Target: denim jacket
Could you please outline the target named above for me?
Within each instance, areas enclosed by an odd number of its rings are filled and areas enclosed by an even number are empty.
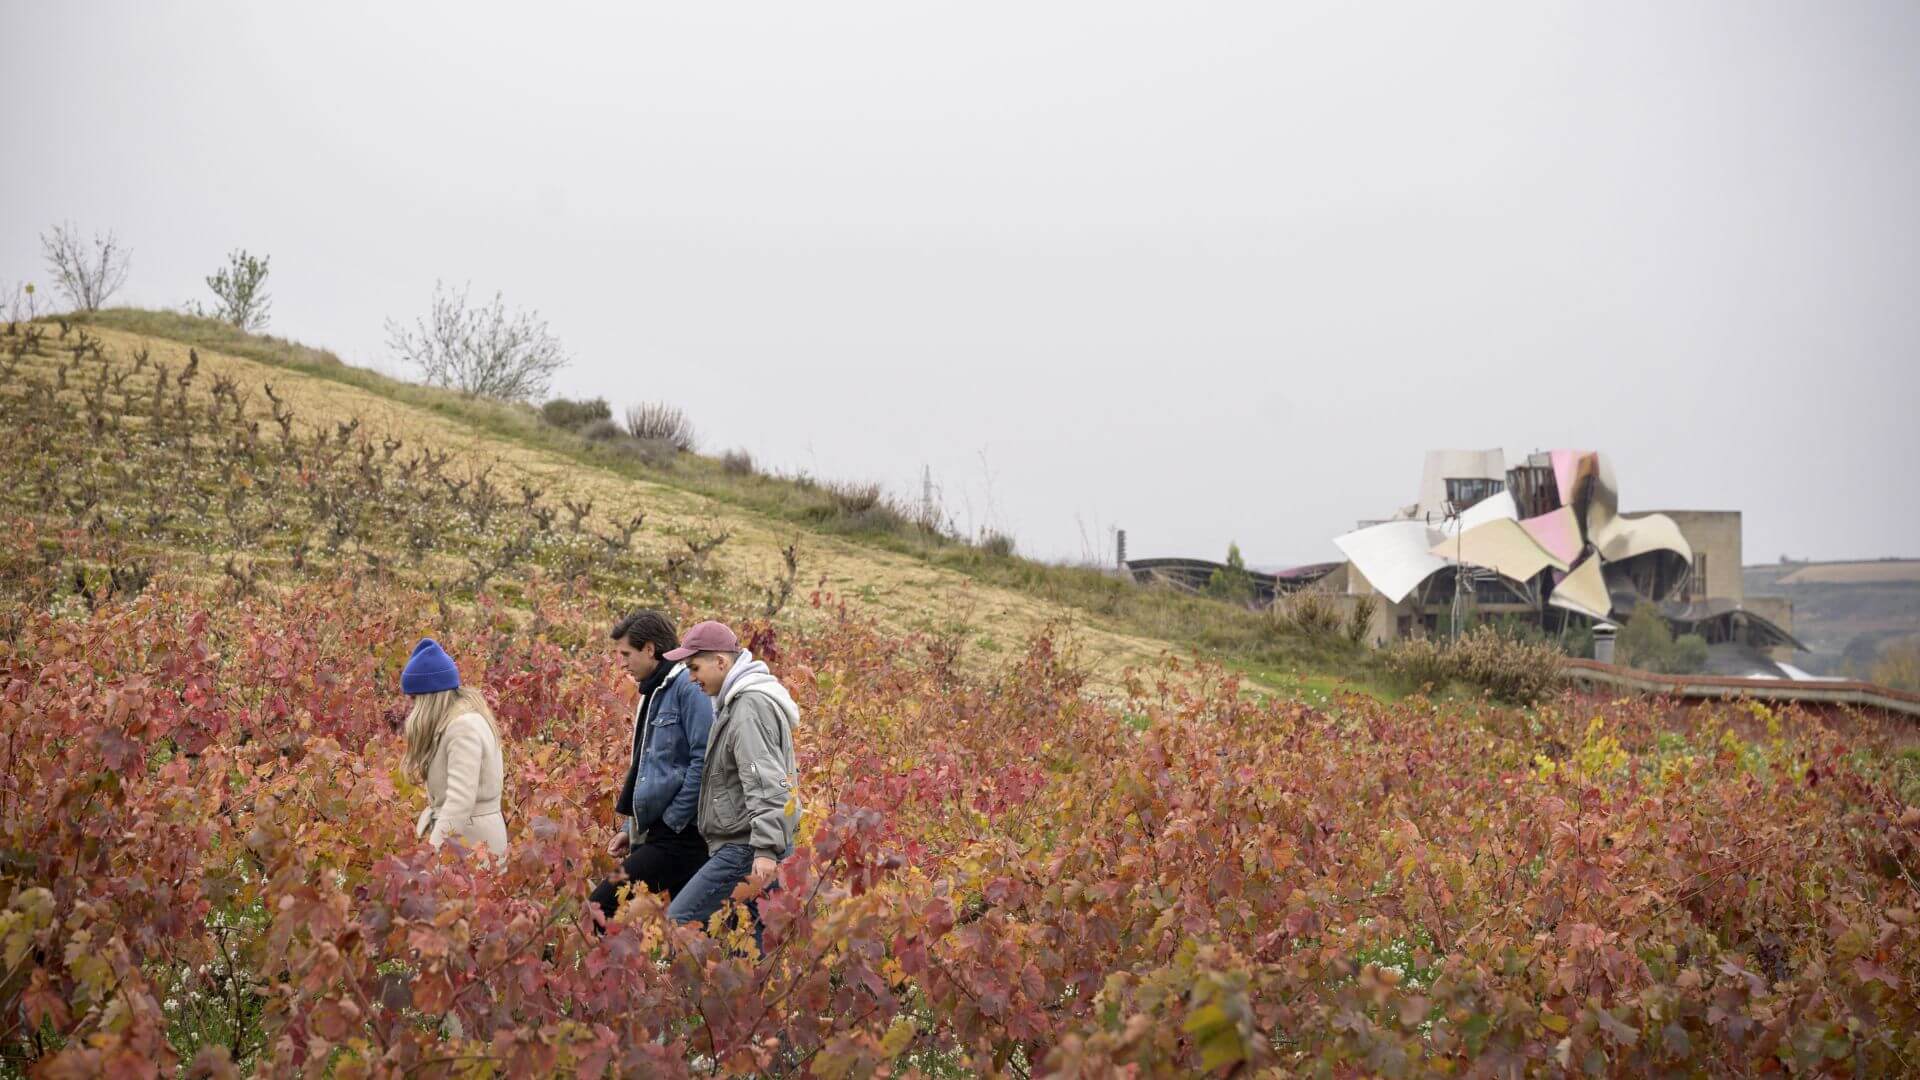
[[[635,714],[632,759],[616,804],[616,813],[629,815],[629,836],[637,842],[656,822],[679,832],[695,819],[704,768],[708,737],[713,720],[711,701],[686,672],[683,665],[676,665],[657,689],[643,699]]]

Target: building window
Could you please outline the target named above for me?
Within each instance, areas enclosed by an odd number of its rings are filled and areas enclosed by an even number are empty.
[[[1695,552],[1685,595],[1688,600],[1703,600],[1708,598],[1708,555],[1704,552]]]
[[[1505,489],[1503,481],[1489,478],[1447,478],[1445,482],[1447,500],[1457,512],[1462,512],[1488,497]]]
[[[1520,517],[1525,518],[1547,513],[1559,506],[1557,482],[1550,466],[1523,465],[1508,470],[1506,490],[1512,494]]]

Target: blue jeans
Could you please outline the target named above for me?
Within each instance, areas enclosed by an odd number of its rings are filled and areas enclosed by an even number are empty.
[[[751,872],[754,855],[752,848],[745,844],[725,844],[712,854],[705,863],[674,896],[667,913],[670,920],[677,923],[693,922],[704,926],[711,917],[731,896],[733,891]],[[757,935],[758,925],[757,904],[750,902]]]

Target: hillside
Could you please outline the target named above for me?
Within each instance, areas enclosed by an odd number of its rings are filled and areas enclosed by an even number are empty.
[[[1881,647],[1889,641],[1920,634],[1920,559],[1886,559],[1836,562],[1788,562],[1745,567],[1745,589],[1749,596],[1782,596],[1792,601],[1794,634],[1812,651],[1797,663],[1816,674],[1865,677],[1871,670]]]
[[[1210,655],[1287,682],[1358,667],[1353,654],[1327,645],[1290,642],[1252,616],[1209,601],[1136,589],[1089,571],[1044,566],[963,545],[840,527],[812,484],[774,477],[728,478],[710,460],[687,454],[666,467],[621,459],[535,420],[529,411],[477,402],[342,365],[323,352],[270,339],[239,336],[219,325],[158,312],[103,312],[72,334],[91,334],[101,349],[87,358],[88,378],[137,382],[163,366],[177,376],[197,354],[200,374],[184,404],[220,380],[230,380],[240,396],[235,416],[279,439],[275,411],[291,412],[290,438],[310,439],[356,425],[344,438],[356,446],[401,442],[400,461],[421,450],[449,456],[436,472],[456,483],[482,476],[513,503],[532,490],[540,506],[584,534],[616,535],[639,516],[645,520],[631,538],[637,557],[664,561],[694,543],[724,537],[704,560],[717,576],[757,588],[774,586],[785,574],[783,551],[795,547],[798,599],[808,601],[817,593],[897,631],[934,633],[967,664],[986,664],[1046,629],[1092,674],[1095,688],[1115,689],[1125,668],[1160,665],[1169,653]],[[47,354],[24,361],[51,376],[79,338],[63,338],[47,323]],[[609,604],[652,599],[638,581],[610,582]],[[233,545],[209,535],[201,546],[216,564]],[[285,558],[268,528],[261,555]],[[135,355],[145,355],[140,375],[126,371]],[[567,506],[592,508],[577,521]]]
[[[696,458],[657,476],[546,432],[530,417],[391,382],[264,339],[217,350],[100,327],[39,324],[0,342],[0,994],[0,1076],[761,1076],[1564,1075],[1746,1075],[1772,1070],[1908,1075],[1920,1057],[1920,762],[1910,722],[1866,713],[1552,693],[1522,708],[1485,697],[1251,694],[1221,668],[1170,664],[1159,641],[1118,631],[1049,594],[1110,600],[1105,620],[1208,627],[1245,649],[1252,616],[963,547],[809,518],[817,490],[781,477],[718,479]],[[607,619],[636,598],[660,598],[681,613],[732,618],[793,694],[797,836],[760,908],[763,948],[737,903],[702,927],[668,925],[659,896],[636,894],[604,929],[582,918],[587,891],[614,869],[607,847],[634,686],[604,656]],[[430,629],[497,712],[508,852],[492,862],[415,836],[426,792],[404,765],[399,667]],[[1302,641],[1278,635],[1266,655],[1312,656]],[[798,534],[797,573],[779,554]]]

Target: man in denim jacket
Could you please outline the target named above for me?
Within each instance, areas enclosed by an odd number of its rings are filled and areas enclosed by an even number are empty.
[[[608,920],[617,910],[622,885],[629,882],[658,893],[678,894],[707,860],[708,852],[696,820],[712,713],[711,700],[680,665],[662,658],[679,644],[672,619],[661,611],[637,610],[625,618],[611,631],[616,659],[640,686],[641,699],[635,715],[629,766],[616,803],[616,813],[626,820],[606,846],[609,854],[622,859],[621,872],[599,885],[590,897]]]

